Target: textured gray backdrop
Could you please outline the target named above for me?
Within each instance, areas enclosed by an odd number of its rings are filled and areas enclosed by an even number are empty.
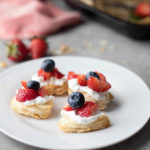
[[[73,55],[88,56],[96,58],[108,60],[124,66],[128,68],[139,75],[148,85],[150,88],[150,42],[148,41],[144,42],[136,41],[116,32],[113,30],[103,25],[99,22],[94,20],[89,19],[89,18],[84,16],[84,23],[72,28],[60,32],[54,35],[48,37],[50,49],[48,53],[52,55],[55,51],[55,49],[59,49],[60,45],[64,43],[70,46],[74,49],[74,54],[66,54],[69,55]],[[121,143],[104,149],[105,150],[150,150],[150,120],[145,127],[137,134],[131,138]],[[2,133],[0,133],[0,150],[40,150],[40,149],[28,146],[18,142],[6,136]],[[0,41],[0,61],[7,61],[9,67],[16,64],[7,60],[5,54],[5,50],[4,41]],[[61,7],[70,10],[70,9],[64,2],[59,0],[55,0],[55,3]],[[1,68],[0,71],[4,71]],[[24,41],[27,42],[29,41]]]

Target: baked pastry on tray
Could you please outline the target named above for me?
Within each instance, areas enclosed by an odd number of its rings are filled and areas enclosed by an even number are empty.
[[[63,132],[72,133],[90,132],[91,131],[98,130],[106,128],[110,126],[110,122],[108,117],[103,113],[100,112],[96,103],[91,101],[85,101],[84,95],[78,92],[75,92],[71,94],[68,99],[68,103],[61,111],[62,118],[58,124],[59,127]]]
[[[47,96],[48,92],[45,88],[41,87],[40,89],[40,83],[36,81],[30,80],[32,81],[25,82],[27,81],[22,81],[22,85],[24,86],[16,91],[16,96],[12,98],[11,102],[11,106],[14,111],[18,113],[23,115],[28,116],[39,119],[46,118],[47,118],[50,116],[53,105],[54,96]]]
[[[32,76],[32,80],[38,81],[42,87],[44,87],[49,91],[48,95],[62,95],[66,93],[67,93],[68,87],[67,81],[64,74],[63,74],[56,68],[55,67],[55,62],[51,59],[47,59],[45,60],[44,60],[42,64],[40,69],[39,69],[37,73],[36,73]]]
[[[110,83],[107,82],[105,76],[97,71],[93,72],[88,72],[87,75],[81,74],[77,74],[74,72],[69,72],[68,75],[67,79],[68,81],[68,93],[69,95],[74,92],[81,92],[84,96],[86,101],[92,101],[96,103],[97,103],[98,107],[99,110],[103,110],[107,108],[108,104],[110,103],[113,98],[113,96],[109,91],[109,90],[111,87]]]

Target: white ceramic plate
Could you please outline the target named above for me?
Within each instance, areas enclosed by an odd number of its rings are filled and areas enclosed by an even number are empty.
[[[150,91],[146,85],[137,75],[125,68],[110,62],[105,61],[101,60],[81,57],[52,57],[56,62],[57,66],[62,72],[66,73],[71,70],[80,73],[86,73],[91,70],[98,70],[106,75],[107,79],[112,85],[111,91],[115,98],[108,108],[105,112],[109,117],[111,121],[111,127],[106,129],[87,133],[76,134],[68,133],[64,133],[60,131],[57,125],[60,118],[60,110],[66,102],[67,97],[57,97],[55,103],[53,111],[53,115],[49,118],[45,120],[38,120],[31,118],[25,117],[17,114],[11,110],[10,105],[10,100],[14,95],[16,90],[20,85],[20,81],[29,79],[31,75],[37,71],[41,64],[44,59],[26,62],[15,66],[0,74],[0,130],[9,136],[19,141],[33,146],[50,149],[85,149],[100,148],[112,145],[122,141],[130,137],[136,133],[145,125],[149,118],[150,114]]]

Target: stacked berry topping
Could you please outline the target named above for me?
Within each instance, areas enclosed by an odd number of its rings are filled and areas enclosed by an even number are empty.
[[[107,82],[105,76],[101,73],[100,73],[97,71],[93,72],[88,72],[87,75],[79,74],[77,74],[73,72],[69,72],[68,75],[67,80],[76,79],[77,79],[79,85],[82,86],[87,86],[91,89],[97,92],[104,92],[111,88],[111,87],[110,83]]]
[[[45,81],[50,79],[51,76],[52,78],[52,76],[57,78],[58,79],[62,79],[60,78],[65,77],[63,76],[65,75],[60,72],[59,71],[56,67],[55,69],[55,62],[51,59],[48,59],[44,60],[42,64],[40,69],[38,71],[38,76],[44,77],[43,78]]]
[[[78,92],[75,92],[71,94],[68,99],[68,104],[70,105],[66,105],[63,109],[63,110],[68,111],[75,111],[77,115],[81,116],[82,117],[88,117],[94,114],[98,109],[98,107],[96,103],[90,101],[86,101],[85,103],[85,99],[83,95],[84,94],[82,94]]]
[[[20,102],[23,102],[32,100],[38,97],[39,96],[43,97],[47,95],[48,93],[47,89],[43,87],[40,88],[40,83],[37,81],[32,80],[27,82],[26,81],[22,81],[21,83],[23,87],[22,89],[19,89],[16,95],[16,100]]]
[[[38,94],[35,90],[29,89],[19,89],[16,96],[16,100],[20,102],[24,102],[28,100],[29,101],[36,98],[38,95]]]

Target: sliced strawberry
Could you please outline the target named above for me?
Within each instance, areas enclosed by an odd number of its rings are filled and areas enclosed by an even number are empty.
[[[80,86],[86,86],[87,84],[86,76],[84,75],[78,75],[77,80],[78,78],[78,82]]]
[[[26,89],[27,89],[27,82],[25,81],[21,81],[22,86]]]
[[[100,89],[99,90],[100,92],[104,92],[111,88],[111,84],[107,82],[101,80],[100,83]]]
[[[90,116],[98,110],[98,107],[96,103],[89,101],[85,102],[85,103],[80,109],[79,107],[76,111],[76,114],[81,116],[82,117],[89,117]]]
[[[91,76],[87,81],[87,83],[88,87],[97,92],[100,92],[100,80],[96,78]]]
[[[51,76],[51,73],[46,72],[44,71],[40,68],[38,71],[38,76],[44,77],[43,78],[44,80],[48,80]]]
[[[135,10],[135,14],[142,17],[149,17],[150,15],[150,3],[145,2],[141,2],[143,3],[138,4]]]
[[[71,105],[67,105],[62,109],[66,111],[70,111],[75,110],[69,106]]]
[[[108,82],[101,80],[96,79],[98,78],[90,77],[87,82],[88,87],[97,92],[102,92],[106,91],[111,88],[111,86]]]
[[[53,72],[54,76],[58,79],[62,79],[60,78],[65,77],[63,76],[65,75],[60,72],[59,71],[56,67]]]
[[[16,100],[20,102],[24,102],[28,100],[29,101],[36,98],[38,95],[38,94],[35,90],[31,89],[19,89],[17,95],[16,96]]]
[[[62,73],[58,71],[58,72],[55,73],[55,77],[58,79],[60,79],[64,77],[64,73],[63,75]]]
[[[101,80],[106,81],[106,77],[101,73],[100,73],[97,71],[95,72],[99,75],[100,79]]]
[[[77,78],[78,75],[77,74],[73,72],[69,72],[68,75],[67,80],[71,80],[72,79]]]
[[[41,87],[38,91],[39,96],[43,97],[48,96],[49,92],[46,87],[42,86],[44,87]]]

